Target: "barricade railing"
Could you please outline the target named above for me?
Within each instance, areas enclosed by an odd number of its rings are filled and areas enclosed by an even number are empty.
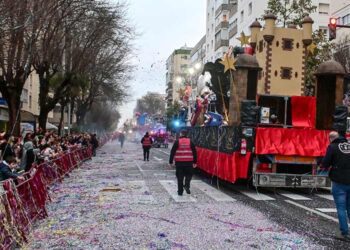
[[[48,188],[55,183],[63,180],[64,176],[80,165],[84,161],[92,157],[92,150],[90,146],[87,148],[76,148],[56,158],[38,165],[34,165],[30,171],[24,174],[25,180],[16,185],[14,181],[10,179],[2,182],[0,186],[1,191],[0,218],[0,249],[12,249],[15,245],[20,246],[27,242],[27,238],[34,222],[47,216],[46,205],[50,198],[48,192]]]

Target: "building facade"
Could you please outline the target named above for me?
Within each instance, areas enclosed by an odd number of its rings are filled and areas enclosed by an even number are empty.
[[[337,23],[341,25],[350,25],[350,1],[348,0],[335,0],[334,3],[332,1],[332,7],[331,11],[332,13],[332,17],[337,18],[338,22]],[[346,36],[350,36],[350,29],[348,28],[338,28],[337,31],[337,38],[335,42],[340,41],[346,37]]]
[[[187,47],[185,46],[175,50],[168,58],[166,64],[166,82],[167,86],[166,91],[166,96],[167,106],[171,105],[174,101],[179,100],[180,93],[179,95],[180,88],[184,87],[189,75],[188,69],[191,61],[190,58],[191,52],[193,48]]]
[[[229,19],[230,13],[234,13],[236,6],[236,0],[207,0],[206,17],[206,61],[214,61],[219,58],[227,51],[229,44]]]

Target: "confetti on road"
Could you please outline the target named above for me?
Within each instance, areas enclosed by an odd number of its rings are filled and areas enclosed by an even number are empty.
[[[51,195],[52,201],[48,207],[49,217],[36,225],[27,248],[32,249],[319,249],[323,247],[311,241],[306,236],[292,232],[271,221],[262,213],[238,201],[233,202],[217,201],[198,189],[195,194],[196,202],[186,203],[179,203],[175,202],[160,183],[156,176],[148,171],[140,173],[136,163],[145,168],[149,167],[159,172],[165,169],[162,162],[158,161],[143,164],[139,159],[140,149],[136,144],[126,144],[125,153],[119,152],[115,142],[104,146],[93,160],[84,164],[80,168],[75,170],[64,181],[51,188]],[[139,177],[133,176],[129,173],[139,173]]]

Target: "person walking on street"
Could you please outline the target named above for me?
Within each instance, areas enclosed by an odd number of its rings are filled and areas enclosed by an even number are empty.
[[[337,238],[344,239],[342,240],[350,241],[348,225],[348,217],[350,221],[350,144],[344,137],[340,136],[338,132],[332,131],[329,135],[330,144],[327,149],[326,154],[322,161],[322,167],[329,170],[329,177],[332,182],[332,192],[334,199],[336,205],[340,229],[340,233],[337,233]]]
[[[196,168],[197,156],[195,145],[191,141],[187,136],[187,131],[181,131],[179,139],[175,141],[171,150],[170,158],[169,160],[169,164],[172,165],[175,158],[176,175],[178,182],[178,195],[182,196],[184,188],[187,194],[190,194],[190,184],[192,177],[193,173],[193,169]]]
[[[141,140],[141,141],[143,148],[144,161],[149,161],[149,157],[150,149],[153,143],[153,141],[151,137],[150,137],[148,132],[146,132],[144,137]]]
[[[124,133],[120,133],[118,139],[120,143],[121,148],[123,148],[123,146],[125,139],[125,134]]]

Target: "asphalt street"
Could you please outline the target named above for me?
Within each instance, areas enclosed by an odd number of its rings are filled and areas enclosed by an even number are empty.
[[[232,184],[219,181],[215,178],[199,171],[195,175],[192,182],[191,195],[177,196],[175,170],[168,165],[170,148],[152,149],[149,162],[143,162],[141,144],[127,142],[122,150],[116,141],[107,144],[99,150],[97,156],[72,172],[64,181],[51,189],[51,202],[48,207],[49,217],[35,225],[31,239],[27,247],[31,249],[238,249],[350,249],[350,243],[338,240],[334,236],[338,228],[334,203],[328,190],[262,189],[252,189],[244,182]]]

